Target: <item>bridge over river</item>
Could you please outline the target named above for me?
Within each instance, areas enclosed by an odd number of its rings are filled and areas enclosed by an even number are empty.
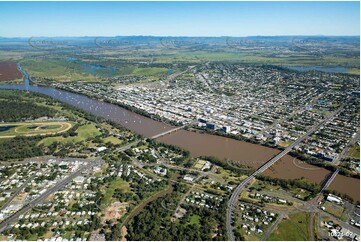
[[[185,124],[179,127],[176,127],[174,128],[160,133],[152,136],[151,139],[156,139],[169,134],[185,128],[186,126],[190,126],[198,122],[196,121],[192,121],[192,122]]]
[[[234,209],[235,209],[241,192],[257,175],[263,172],[288,153],[296,146],[298,145],[311,134],[317,130],[322,126],[328,123],[337,114],[343,109],[344,105],[341,105],[338,109],[323,120],[323,121],[309,129],[303,136],[299,138],[285,149],[281,152],[269,160],[261,166],[252,174],[240,183],[233,192],[228,202],[227,207],[226,221],[227,233],[228,239],[234,241],[236,236],[234,235],[232,222]],[[333,178],[325,183],[329,185],[338,172],[330,177]]]

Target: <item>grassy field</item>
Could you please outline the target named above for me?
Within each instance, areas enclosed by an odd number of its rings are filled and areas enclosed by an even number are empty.
[[[15,53],[14,51],[0,50],[0,61],[16,61],[20,60],[24,58],[25,53],[17,51]]]
[[[26,123],[22,122],[20,123],[8,123],[0,124],[0,130],[2,126],[3,127],[8,127],[10,126],[11,128],[5,131],[0,132],[0,138],[9,138],[17,136],[29,136],[40,135],[53,134],[62,133],[68,130],[73,126],[73,122],[36,122]]]
[[[59,142],[66,143],[71,142],[76,143],[87,140],[87,139],[92,138],[96,138],[94,137],[101,135],[100,131],[96,128],[94,124],[89,124],[81,126],[77,130],[77,134],[76,136],[64,138],[65,137],[48,137],[43,139],[39,144],[43,144],[47,146],[48,146],[55,142]]]
[[[304,199],[309,196],[311,193],[308,191],[301,188],[293,188],[288,191],[290,192],[296,196],[298,196],[296,197],[302,200],[306,200]]]
[[[337,217],[342,219],[346,219],[347,218],[345,214],[342,212],[344,212],[344,208],[342,206],[332,203],[328,201],[327,201],[322,205],[325,207],[325,211],[331,214],[332,214]]]
[[[261,51],[255,50],[241,51],[236,49],[232,51],[223,51],[221,50],[216,52],[206,51],[198,51],[194,52],[182,51],[175,51],[166,55],[160,56],[157,59],[156,63],[180,63],[189,62],[197,63],[211,61],[220,61],[253,64],[267,64],[281,66],[340,66],[349,67],[349,73],[356,74],[360,74],[359,65],[359,58],[355,57],[345,57],[329,55],[320,57],[316,55],[304,53],[288,53],[278,54],[271,51]]]
[[[275,186],[270,184],[257,179],[255,179],[255,180],[250,186],[250,188],[252,188],[257,191],[261,191],[270,192],[278,191],[280,188],[279,186]]]
[[[204,160],[199,159],[194,166],[195,169],[199,169],[199,170],[205,165],[206,161]]]
[[[279,141],[279,146],[283,147],[287,147],[293,142],[288,141],[287,142],[283,141],[282,141],[280,143]]]
[[[268,239],[270,241],[303,241],[308,240],[308,235],[309,233],[308,228],[309,218],[309,214],[305,213],[296,213],[298,214],[293,214],[289,215],[289,219],[283,220],[278,226],[276,230],[272,233]]]
[[[110,205],[113,199],[112,197],[114,194],[115,189],[119,189],[123,192],[129,192],[130,190],[129,184],[122,179],[118,177],[113,181],[112,181],[106,189],[105,191],[104,198],[102,201],[101,207],[104,208]]]
[[[359,144],[355,144],[355,145],[351,147],[348,153],[348,155],[354,158],[359,159],[360,159],[360,146]]]
[[[79,60],[73,61],[69,61],[66,59],[45,58],[43,59],[37,59],[25,60],[21,62],[22,67],[28,72],[30,76],[46,78],[50,78],[57,81],[85,81],[89,82],[98,81],[103,77],[109,77],[116,76],[120,75],[121,71],[117,69],[108,69],[107,67],[101,68],[94,67],[91,63],[84,62]]]
[[[28,72],[30,76],[34,76],[46,78],[50,78],[58,81],[75,80],[85,80],[90,81],[96,78],[80,68],[80,65],[77,65],[68,61],[64,59],[39,59],[37,60],[25,60],[21,62],[22,67]]]
[[[156,76],[165,75],[168,69],[164,68],[161,68],[152,67],[148,68],[135,68],[131,73],[131,75],[137,76],[138,75],[152,76]]]
[[[113,144],[121,144],[122,142],[122,141],[115,137],[111,136],[107,137],[103,139],[105,143],[108,143],[109,142]]]
[[[217,167],[217,172],[212,175],[223,182],[232,181],[238,183],[246,178],[248,176],[243,175],[241,176],[237,175],[234,173],[228,170],[224,169],[221,167]]]
[[[65,58],[60,58],[48,57],[42,58],[21,60],[22,67],[33,77],[50,78],[56,81],[66,82],[67,81],[75,81],[96,82],[109,80],[108,77],[144,77],[137,81],[143,83],[158,80],[169,75],[168,68],[161,66],[164,65],[169,66],[169,64],[197,64],[207,62],[222,62],[271,65],[282,66],[306,66],[344,67],[349,69],[349,73],[354,74],[359,74],[359,58],[355,57],[323,56],[322,57],[304,53],[287,53],[279,54],[268,51],[254,50],[244,51],[219,49],[217,52],[211,49],[207,51],[205,50],[192,51],[184,50],[170,50],[164,51],[158,50],[155,57],[151,54],[155,50],[142,51],[140,55],[135,55],[131,53],[127,56],[123,56],[121,60],[115,58],[111,58],[104,53],[98,57],[91,57],[88,59],[78,59],[70,61]],[[175,66],[172,71],[176,72],[183,69]],[[92,68],[93,64],[99,65],[106,68]],[[144,66],[144,64],[138,64],[145,61],[150,66]],[[106,67],[116,68],[111,70]]]
[[[75,61],[68,61],[64,59],[45,58],[47,59],[39,59],[25,60],[21,62],[22,67],[32,76],[45,78],[49,78],[59,81],[100,81],[104,77],[113,77],[122,75],[131,76],[144,76],[151,79],[158,79],[163,76],[167,76],[167,68],[153,67],[137,67],[136,65],[130,64],[119,66],[116,70],[100,69],[92,69],[91,65],[86,64],[90,64],[79,60]],[[94,60],[95,63],[99,62]]]
[[[358,68],[350,68],[349,74],[353,74],[358,75],[360,74],[360,69]]]
[[[197,214],[193,214],[190,218],[189,224],[192,225],[198,224],[199,226],[200,222],[200,218],[202,218]]]

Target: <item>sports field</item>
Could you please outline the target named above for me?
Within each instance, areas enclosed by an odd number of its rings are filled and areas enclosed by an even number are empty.
[[[193,168],[200,169],[206,164],[206,161],[204,160],[200,160],[202,159],[198,160],[198,162],[193,166],[195,167]]]
[[[42,140],[39,144],[44,144],[45,146],[49,146],[55,142],[66,143],[78,143],[84,141],[85,141],[90,138],[94,138],[100,135],[101,135],[101,133],[96,127],[94,124],[88,124],[86,125],[80,126],[76,131],[77,135],[75,136],[66,137],[66,138],[61,136],[57,137],[47,137]]]
[[[66,132],[68,130],[73,126],[72,123],[68,122],[33,122],[27,123],[24,122],[20,123],[6,123],[0,124],[0,138],[12,138],[16,136],[32,136],[39,135],[54,134]]]

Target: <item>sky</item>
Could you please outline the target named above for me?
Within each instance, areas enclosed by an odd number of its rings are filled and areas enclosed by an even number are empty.
[[[4,37],[59,36],[118,36],[141,35],[164,36],[253,36],[260,35],[265,36],[288,35],[360,35],[360,2],[354,2],[0,2],[0,36]]]

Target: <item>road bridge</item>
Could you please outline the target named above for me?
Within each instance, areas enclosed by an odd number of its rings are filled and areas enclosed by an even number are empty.
[[[184,126],[177,127],[173,129],[166,131],[156,135],[152,136],[151,139],[156,139],[169,134],[177,131],[184,128],[186,125],[182,125]]]
[[[325,181],[323,186],[320,192],[321,193],[326,189],[327,189],[332,182],[339,172],[339,169],[335,170],[331,176],[330,175],[326,181]]]
[[[181,126],[173,128],[173,129],[166,131],[156,135],[152,136],[151,139],[156,139],[169,134],[185,128],[186,126],[190,126],[196,123],[197,121],[195,120],[193,121],[192,121]]]
[[[233,213],[238,201],[239,196],[242,190],[258,175],[263,172],[284,156],[291,151],[294,147],[298,145],[311,134],[330,121],[336,115],[343,109],[344,105],[341,105],[336,111],[331,114],[321,122],[319,124],[315,125],[306,132],[303,136],[299,138],[285,149],[275,156],[266,162],[261,166],[253,173],[243,181],[239,184],[233,192],[228,202],[227,207],[226,221],[227,235],[229,240],[234,241],[235,237],[233,231],[233,227],[232,223],[233,219]]]

